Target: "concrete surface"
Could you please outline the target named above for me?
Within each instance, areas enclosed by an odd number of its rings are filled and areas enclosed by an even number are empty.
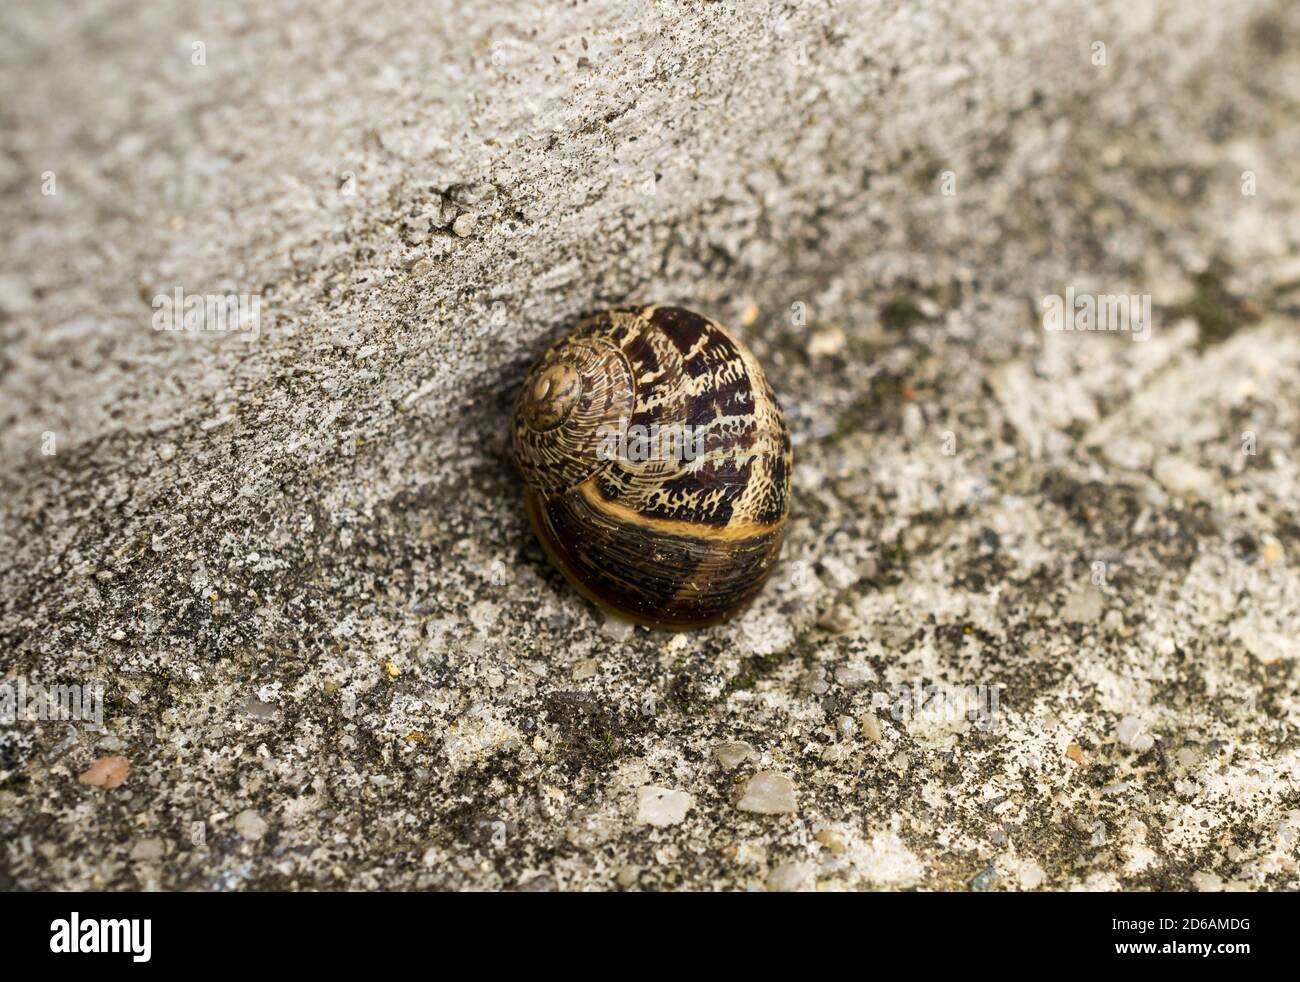
[[[105,685],[103,723],[16,720],[0,727],[0,887],[80,889],[1296,889],[1299,836],[1300,336],[1300,7],[1282,1],[966,0],[936,2],[467,4],[415,13],[400,3],[16,3],[0,35],[0,452],[0,649],[5,683]],[[507,451],[507,409],[527,363],[582,312],[634,301],[681,302],[732,324],[762,358],[796,432],[795,501],[783,570],[741,621],[693,634],[665,635],[605,622],[547,566],[527,527]],[[1066,291],[1151,295],[1151,337],[1045,332],[1041,303]],[[155,296],[259,295],[257,334],[155,331]],[[899,704],[899,685],[984,686],[977,720]]]

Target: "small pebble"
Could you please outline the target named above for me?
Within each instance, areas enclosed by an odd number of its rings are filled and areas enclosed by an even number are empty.
[[[793,813],[797,811],[796,792],[795,786],[791,779],[774,771],[760,771],[746,782],[736,805],[739,810],[756,813],[772,815]]]
[[[266,822],[255,810],[247,809],[237,815],[234,822],[235,829],[245,840],[254,841],[260,839],[265,833],[268,827]]]
[[[741,764],[758,758],[757,751],[749,743],[742,741],[720,744],[714,751],[714,756],[720,767],[725,771],[731,771]]]
[[[773,892],[793,892],[812,884],[813,880],[814,866],[809,863],[789,861],[776,867],[769,873],[767,880],[767,890]]]
[[[684,633],[676,633],[672,637],[663,647],[663,654],[671,656],[676,656],[685,653],[689,647],[689,643]]]
[[[847,848],[847,842],[841,831],[833,827],[829,827],[819,830],[813,837],[835,855],[843,854]]]
[[[660,827],[664,827],[680,823],[685,817],[693,802],[692,796],[682,791],[652,786],[646,786],[638,789],[637,823]]]
[[[454,234],[462,238],[466,237],[472,234],[476,225],[476,217],[469,213],[462,213],[455,220],[452,226]]]
[[[1081,586],[1067,597],[1060,610],[1060,616],[1063,621],[1088,624],[1099,620],[1104,612],[1104,596],[1093,586]]]
[[[600,628],[601,634],[607,638],[618,641],[627,641],[634,633],[634,624],[606,612]]]
[[[120,786],[127,778],[130,768],[128,760],[121,756],[105,756],[94,761],[88,769],[79,776],[79,781],[83,784],[108,790]]]
[[[1153,471],[1156,480],[1172,494],[1183,496],[1207,497],[1214,487],[1214,477],[1207,471],[1185,460],[1175,457],[1163,457],[1156,461]]]
[[[138,841],[132,848],[130,858],[134,861],[148,862],[160,859],[164,853],[164,845],[161,839],[155,838],[148,838]]]
[[[837,668],[835,674],[836,681],[842,686],[850,689],[859,688],[866,685],[874,679],[874,672],[868,665],[844,664]]]
[[[1264,567],[1269,568],[1276,566],[1284,562],[1285,558],[1285,554],[1282,548],[1276,540],[1265,543],[1260,555]]]
[[[520,883],[517,889],[521,892],[558,892],[558,885],[554,878],[548,875],[543,874],[535,876],[524,882]]]
[[[1036,890],[1042,885],[1046,878],[1046,874],[1038,863],[1031,859],[1021,861],[1016,864],[1016,870],[1018,874],[1021,888],[1025,890]]]
[[[1129,716],[1123,717],[1116,731],[1116,736],[1120,743],[1138,752],[1144,752],[1154,746],[1154,737],[1146,731],[1145,725],[1142,720],[1135,716]]]
[[[240,701],[237,706],[242,713],[252,718],[266,720],[274,719],[278,710],[275,704],[262,701],[255,696],[250,694]]]
[[[1192,874],[1191,880],[1193,888],[1199,892],[1221,892],[1224,887],[1222,879],[1216,873],[1205,871],[1197,871]]]
[[[847,340],[845,333],[839,328],[832,327],[815,333],[808,344],[808,354],[814,357],[838,354],[844,347]]]
[[[481,633],[487,633],[499,618],[500,608],[491,601],[484,600],[475,604],[470,608],[469,617],[475,628]]]
[[[817,667],[805,673],[801,685],[804,692],[811,695],[823,695],[830,689],[830,684],[826,678],[824,669]]]

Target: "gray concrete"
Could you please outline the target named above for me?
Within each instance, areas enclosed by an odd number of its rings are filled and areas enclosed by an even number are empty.
[[[1300,7],[1283,1],[979,0],[904,3],[472,4],[417,15],[398,3],[54,5],[23,0],[7,5],[0,43],[0,337],[0,647],[5,682],[105,684],[104,726],[25,721],[0,726],[0,886],[29,888],[846,889],[1296,888],[1300,830],[1298,418],[1300,375]],[[682,302],[733,325],[763,359],[797,433],[794,507],[784,566],[753,609],[732,625],[674,636],[607,624],[546,565],[527,528],[506,447],[508,406],[527,363],[581,312],[630,301]],[[1040,303],[1065,291],[1152,296],[1152,337],[1045,332]],[[259,335],[155,331],[153,297],[185,293],[261,295]],[[989,724],[891,710],[897,684],[1002,685]],[[77,780],[105,755],[128,760],[126,781],[109,789]]]

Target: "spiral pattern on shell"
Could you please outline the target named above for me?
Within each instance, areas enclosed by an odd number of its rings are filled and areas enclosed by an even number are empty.
[[[788,512],[792,449],[782,411],[754,356],[717,323],[677,306],[614,309],[587,319],[543,356],[524,381],[513,416],[513,448],[524,482],[529,518],[549,557],[585,596],[620,615],[650,626],[680,628],[719,622],[741,610],[760,590],[779,554]]]

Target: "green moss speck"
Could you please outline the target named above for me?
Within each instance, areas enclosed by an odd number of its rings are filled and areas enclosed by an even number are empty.
[[[927,319],[917,302],[909,297],[899,296],[891,299],[882,306],[880,313],[882,324],[886,330],[893,332],[904,332],[916,324],[923,322]]]
[[[1200,350],[1223,342],[1244,325],[1259,319],[1245,299],[1228,290],[1226,282],[1231,272],[1231,265],[1223,258],[1215,258],[1206,269],[1194,277],[1195,291],[1190,299],[1171,308],[1170,313],[1174,318],[1191,317],[1197,321],[1200,333],[1198,344]]]

